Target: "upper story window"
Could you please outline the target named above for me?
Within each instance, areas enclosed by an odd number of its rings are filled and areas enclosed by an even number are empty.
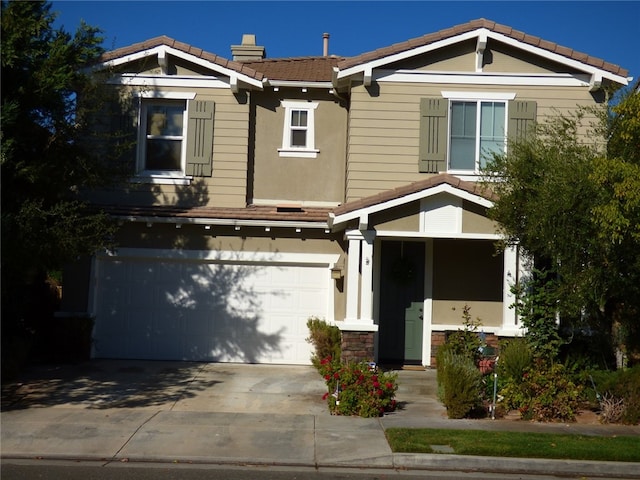
[[[501,93],[490,93],[442,92],[443,97],[432,97],[422,98],[420,104],[420,136],[419,171],[425,173],[438,173],[449,172],[460,175],[478,176],[491,158],[493,154],[505,152],[508,137],[519,138],[525,136],[536,120],[536,101],[515,100],[515,94]]]
[[[318,103],[296,101],[282,101],[281,105],[285,110],[283,132],[282,147],[278,149],[279,155],[283,157],[300,157],[315,158],[319,151],[315,147],[315,121],[314,114],[317,107]]]
[[[506,103],[489,101],[452,101],[450,108],[449,171],[462,171],[477,172],[483,169],[493,153],[504,153],[506,142]]]
[[[166,176],[184,175],[185,159],[185,148],[184,136],[186,128],[185,121],[186,117],[186,100],[143,99],[142,106],[140,132],[143,133],[140,143],[139,171],[146,172],[151,175]]]
[[[214,101],[197,99],[195,94],[175,92],[162,93],[158,92],[144,93],[140,94],[140,101],[136,181],[158,183],[187,184],[193,176],[212,176]]]

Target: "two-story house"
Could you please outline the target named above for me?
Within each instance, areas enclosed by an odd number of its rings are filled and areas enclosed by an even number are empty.
[[[496,23],[481,19],[350,58],[327,55],[316,57],[270,59],[250,34],[232,48],[232,61],[163,36],[104,54],[100,67],[111,70],[110,85],[120,90],[127,106],[112,124],[135,131],[130,157],[131,178],[118,188],[94,193],[91,199],[120,220],[117,248],[72,267],[65,277],[64,308],[70,312],[85,312],[95,319],[93,353],[95,357],[307,364],[311,354],[306,321],[312,315],[333,322],[341,328],[347,358],[431,365],[434,349],[446,332],[460,328],[465,305],[487,334],[504,337],[522,332],[512,307],[511,286],[527,268],[515,245],[496,253],[497,227],[486,215],[494,197],[477,182],[489,152],[505,150],[507,138],[525,135],[531,125],[557,113],[603,102],[605,84],[627,85],[626,69]]]

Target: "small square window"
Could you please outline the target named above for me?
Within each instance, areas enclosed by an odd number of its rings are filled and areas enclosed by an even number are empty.
[[[282,101],[282,105],[285,109],[285,120],[283,128],[283,136],[282,147],[278,149],[280,156],[287,157],[316,157],[319,150],[315,149],[314,116],[318,103],[287,101]]]

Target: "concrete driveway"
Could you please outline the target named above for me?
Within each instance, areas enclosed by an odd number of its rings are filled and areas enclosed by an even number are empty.
[[[129,360],[94,360],[79,364],[31,367],[16,381],[2,385],[2,411],[42,407],[56,408],[108,409],[127,408],[178,411],[252,413],[275,413],[329,415],[322,396],[326,389],[323,380],[314,368],[309,366],[259,365]]]

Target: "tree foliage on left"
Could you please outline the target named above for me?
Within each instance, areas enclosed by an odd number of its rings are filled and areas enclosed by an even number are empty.
[[[94,117],[106,100],[88,67],[103,53],[101,32],[97,29],[81,22],[74,35],[54,26],[56,14],[51,11],[51,3],[40,1],[3,1],[1,9],[1,66],[2,84],[1,151],[0,162],[2,178],[2,324],[3,342],[19,331],[33,329],[41,313],[33,309],[34,298],[30,294],[49,272],[59,270],[65,262],[104,246],[114,231],[114,226],[107,215],[91,208],[82,196],[85,187],[104,184],[115,179],[115,173],[90,141],[92,129],[89,120]]]

